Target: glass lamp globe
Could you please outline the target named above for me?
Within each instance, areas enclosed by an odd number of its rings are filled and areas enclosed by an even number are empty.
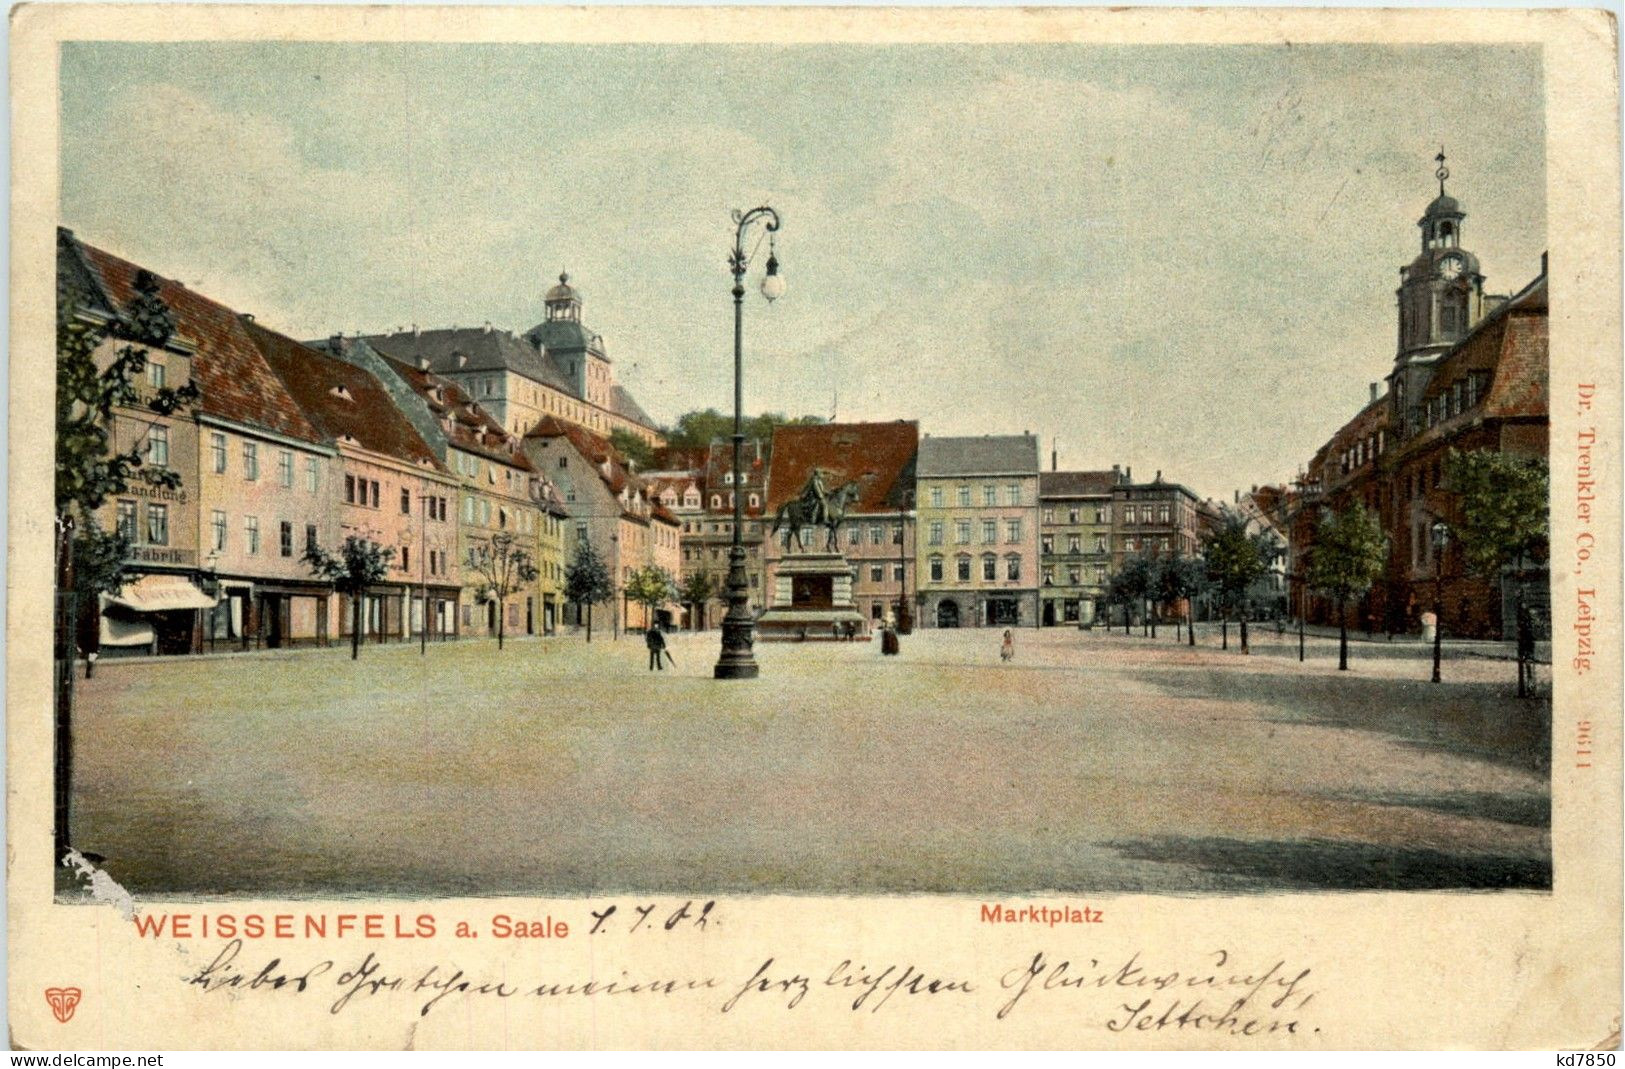
[[[784,278],[779,272],[778,264],[775,257],[770,256],[767,266],[767,270],[760,287],[762,295],[770,302],[782,297],[786,290],[786,284]]]

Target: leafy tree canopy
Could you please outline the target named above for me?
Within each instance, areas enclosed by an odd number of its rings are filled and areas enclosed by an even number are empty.
[[[733,432],[733,418],[731,414],[724,414],[713,408],[682,413],[673,425],[663,430],[669,447],[680,449],[706,449],[716,439],[729,440]],[[815,425],[825,422],[822,418],[811,415],[789,417],[783,412],[766,412],[743,420],[743,432],[747,438],[759,438],[770,442],[774,428],[783,425]]]
[[[1449,489],[1457,496],[1458,516],[1450,526],[1469,568],[1483,576],[1496,577],[1506,565],[1521,561],[1545,561],[1549,552],[1548,464],[1543,457],[1519,457],[1497,452],[1461,452],[1450,450],[1445,468]]]
[[[1308,551],[1307,579],[1309,586],[1341,600],[1362,596],[1383,572],[1387,562],[1388,544],[1376,515],[1359,502],[1345,510],[1324,515],[1317,526],[1314,540]]]
[[[385,578],[395,555],[394,548],[386,548],[371,540],[348,535],[336,555],[317,545],[310,546],[301,559],[309,565],[313,574],[332,583],[338,592],[353,596],[362,594]]]
[[[577,544],[574,558],[566,568],[565,583],[565,594],[568,599],[579,604],[595,604],[605,602],[614,597],[614,587],[607,568],[588,540],[582,538]]]
[[[676,582],[667,570],[656,565],[650,565],[632,573],[626,584],[626,594],[632,600],[647,607],[652,611],[676,600],[678,593]]]
[[[703,604],[718,594],[718,586],[710,575],[704,572],[695,572],[688,575],[681,583],[679,593],[681,601],[688,604]]]
[[[1232,514],[1205,540],[1205,556],[1209,581],[1218,589],[1221,600],[1228,606],[1238,605],[1245,598],[1250,587],[1266,573],[1277,552],[1276,546],[1268,536],[1262,533],[1249,533],[1246,517]]]
[[[655,467],[654,450],[644,439],[626,430],[618,428],[611,432],[609,440],[613,448],[629,461],[636,470],[646,470]]]

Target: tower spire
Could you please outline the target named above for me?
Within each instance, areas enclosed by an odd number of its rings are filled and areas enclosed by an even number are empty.
[[[1450,173],[1446,163],[1447,158],[1442,143],[1440,149],[1435,159],[1438,166],[1435,173],[1439,183],[1439,191],[1441,197],[1445,195],[1445,180],[1449,177]]]

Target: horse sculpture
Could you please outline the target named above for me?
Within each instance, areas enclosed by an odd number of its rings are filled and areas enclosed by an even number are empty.
[[[802,529],[820,524],[826,528],[826,550],[833,551],[837,548],[838,529],[848,509],[858,498],[860,491],[856,483],[848,482],[832,493],[826,489],[823,471],[814,469],[800,495],[782,504],[775,513],[772,529],[774,536],[782,529],[786,530],[785,549],[789,553],[793,541],[797,552],[805,552],[807,548],[801,537]]]

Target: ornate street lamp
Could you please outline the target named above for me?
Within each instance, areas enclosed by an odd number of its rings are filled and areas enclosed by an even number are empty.
[[[1434,609],[1434,628],[1435,626],[1431,682],[1436,683],[1441,682],[1442,596],[1442,577],[1444,553],[1449,539],[1449,528],[1442,520],[1436,520],[1431,527],[1431,535],[1434,554],[1435,588]]]
[[[742,536],[744,495],[741,490],[743,431],[742,414],[742,304],[745,291],[744,278],[750,260],[744,249],[745,234],[752,224],[760,221],[769,235],[770,249],[760,293],[771,303],[786,292],[771,236],[780,228],[780,218],[774,209],[764,205],[745,212],[735,211],[736,239],[728,261],[735,281],[732,290],[734,306],[734,420],[732,467],[734,481],[732,534],[726,590],[727,612],[722,623],[720,658],[714,667],[714,679],[745,679],[759,676],[759,666],[753,656],[754,622],[749,609],[749,593]]]

